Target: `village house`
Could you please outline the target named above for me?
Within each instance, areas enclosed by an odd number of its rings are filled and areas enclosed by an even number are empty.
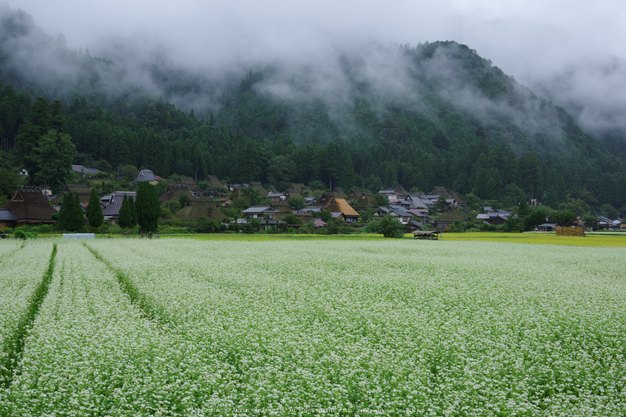
[[[288,195],[288,199],[293,198],[299,198],[304,199],[300,191],[296,189],[292,188],[288,188],[286,191],[287,195]]]
[[[8,209],[4,208],[0,208],[0,232],[4,230],[4,229],[8,227],[11,228],[15,228],[18,220],[16,216]]]
[[[404,200],[408,205],[407,209],[413,209],[424,210],[428,211],[429,209],[435,205],[433,202],[418,194],[411,193],[406,196]]]
[[[214,220],[223,221],[226,217],[211,198],[199,197],[192,197],[187,201],[187,205],[179,210],[174,217],[174,218],[182,220],[189,220],[196,221],[203,217],[212,219]]]
[[[436,229],[447,229],[453,224],[457,221],[465,221],[465,214],[455,207],[450,207],[435,219],[433,223]]]
[[[90,175],[94,175],[98,173],[98,169],[90,168],[85,167],[81,165],[71,165],[73,173],[74,172],[80,174],[84,177],[85,176],[89,174]]]
[[[238,223],[247,223],[249,220],[256,219],[260,220],[263,228],[266,229],[277,226],[279,221],[277,217],[281,214],[281,211],[267,205],[263,206],[253,206],[247,209],[242,211],[242,215],[246,216],[246,221],[240,222],[238,218]]]
[[[328,211],[328,207],[326,206],[307,206],[299,210],[293,210],[293,213],[296,214],[303,212],[317,214],[322,211]]]
[[[346,200],[338,197],[331,197],[327,205],[329,212],[334,213],[332,217],[341,217],[348,223],[356,223],[360,216],[347,202]]]
[[[369,208],[376,208],[378,205],[375,198],[371,193],[367,192],[362,192],[356,189],[352,189],[348,195],[346,199],[351,206],[358,212],[366,211]]]
[[[254,181],[250,183],[250,187],[253,188],[259,192],[259,194],[260,198],[264,199],[268,196],[268,192],[263,186],[260,182],[256,181],[255,183]]]
[[[270,220],[274,219],[277,214],[281,213],[281,211],[274,208],[268,205],[263,206],[253,206],[241,212],[243,215],[250,219]]]
[[[399,207],[388,206],[386,207],[379,207],[376,212],[376,217],[382,218],[387,215],[391,215],[394,218],[399,220],[403,225],[407,225],[411,219],[414,216],[403,208]]]
[[[57,221],[50,219],[52,215],[58,213],[50,203],[39,187],[24,186],[18,188],[10,201],[2,207],[13,214],[16,219],[15,222],[16,227],[35,224],[44,223],[51,224]]]
[[[116,223],[119,216],[119,211],[121,207],[125,195],[130,198],[136,199],[136,192],[124,191],[116,191],[112,193],[111,198],[108,205],[103,209],[103,215],[105,220],[109,220],[113,223]]]
[[[196,188],[196,185],[193,179],[190,177],[180,176],[176,182],[176,184],[177,184],[181,186],[187,186],[189,190],[192,190]]]
[[[51,202],[54,206],[61,206],[63,198],[66,193],[71,192],[79,196],[80,203],[84,206],[89,202],[90,196],[90,190],[88,185],[82,184],[66,184],[64,188],[62,193],[56,196]]]
[[[390,200],[395,200],[402,199],[408,194],[406,190],[399,184],[398,183],[394,189],[380,190],[378,193],[386,197]]]
[[[193,195],[187,185],[175,184],[177,185],[172,185],[167,188],[165,193],[159,197],[159,203],[165,203],[174,200],[180,200],[181,197],[186,196],[190,199]]]
[[[466,207],[466,203],[453,191],[448,192],[445,187],[437,186],[431,191],[429,195],[424,197],[436,205],[440,197],[444,198],[447,206],[454,207]]]
[[[135,183],[146,181],[153,185],[156,185],[162,178],[155,175],[152,171],[147,169],[142,169],[139,173],[136,179],[135,178]]]
[[[550,232],[555,231],[557,226],[559,226],[555,223],[543,223],[545,224],[538,225],[536,228],[537,231]]]
[[[290,199],[290,193],[287,191],[283,192],[270,192],[267,194],[267,198],[270,199],[271,204],[272,203],[276,203],[285,202],[289,197]]]
[[[507,223],[512,213],[508,211],[486,207],[486,212],[477,214],[476,219],[485,223],[497,226],[502,224]]]

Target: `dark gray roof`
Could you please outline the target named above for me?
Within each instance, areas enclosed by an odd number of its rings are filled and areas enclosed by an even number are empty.
[[[280,213],[281,211],[275,209],[270,206],[253,206],[241,212],[244,214],[266,213]]]
[[[407,201],[411,204],[410,209],[417,208],[428,208],[427,203],[424,202],[419,196],[413,195],[409,195],[404,199]],[[428,204],[430,205],[433,203],[429,201],[428,200]]]
[[[8,209],[2,208],[0,208],[0,221],[17,221],[17,217]]]
[[[99,170],[94,168],[89,168],[79,165],[72,165],[72,170],[75,172],[79,172],[85,174],[89,173],[90,174],[95,174],[100,171]]]
[[[317,213],[323,210],[325,210],[328,208],[325,206],[308,206],[296,211],[299,212],[305,213],[310,211],[316,213]]]
[[[144,170],[141,170],[135,181],[141,182],[142,181],[156,181],[158,180],[152,171],[147,169],[142,169]]]
[[[111,196],[110,204],[106,206],[103,210],[103,215],[106,217],[112,217],[110,216],[116,217],[119,215],[119,211],[121,207],[123,200],[125,194],[132,198],[136,200],[136,192],[122,191],[115,191]]]
[[[551,227],[553,228],[557,227],[557,225],[556,223],[545,223],[537,226],[538,228],[545,227],[543,228],[547,227]]]
[[[419,228],[423,227],[423,224],[413,219],[409,219],[408,223]]]
[[[392,211],[398,215],[402,217],[414,217],[414,215],[408,212],[403,208],[395,207],[391,207]]]
[[[382,207],[377,208],[377,212],[392,213],[394,213],[399,216],[404,217],[414,217],[414,214],[410,213],[403,208],[398,206],[396,206],[390,205],[392,206]]]

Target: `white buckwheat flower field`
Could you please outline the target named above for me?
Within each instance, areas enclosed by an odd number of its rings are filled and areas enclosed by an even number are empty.
[[[0,241],[0,416],[145,416],[270,415],[617,416],[626,414],[626,252],[623,248],[551,246],[496,242],[478,242],[336,239],[256,241],[169,239],[101,239],[85,242],[44,239],[24,242]]]

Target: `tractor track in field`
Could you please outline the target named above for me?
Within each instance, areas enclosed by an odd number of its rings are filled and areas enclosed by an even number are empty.
[[[29,329],[31,328],[36,318],[40,308],[47,295],[50,283],[52,281],[56,255],[58,246],[54,244],[50,259],[48,268],[44,274],[40,283],[32,295],[28,310],[19,322],[12,337],[6,339],[2,348],[6,354],[0,361],[0,383],[8,389],[11,385],[20,361],[21,360]]]
[[[143,317],[156,323],[163,328],[167,328],[171,326],[171,323],[164,319],[163,315],[148,301],[146,295],[141,292],[127,276],[115,268],[94,249],[85,244],[84,245],[93,256],[107,267],[116,278],[122,291],[129,296],[131,302],[141,313]]]

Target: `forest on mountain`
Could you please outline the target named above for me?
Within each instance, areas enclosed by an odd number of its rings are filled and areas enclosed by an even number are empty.
[[[113,61],[91,56],[90,52],[68,48],[61,34],[56,39],[44,33],[27,13],[2,6],[0,12],[0,175],[7,178],[20,168],[28,168],[32,185],[38,185],[52,175],[59,180],[49,184],[58,189],[66,178],[60,173],[47,174],[42,167],[48,154],[41,139],[47,137],[47,146],[63,145],[56,158],[117,173],[117,167],[129,165],[150,169],[160,176],[182,175],[204,179],[208,173],[233,183],[256,181],[282,188],[293,182],[310,183],[321,180],[325,187],[362,188],[374,191],[400,183],[405,189],[428,191],[437,186],[511,206],[534,197],[547,206],[583,214],[599,210],[608,215],[626,212],[626,168],[623,142],[606,143],[585,132],[565,110],[537,96],[467,46],[450,41],[391,47],[379,45],[340,51],[318,65],[273,62],[220,74],[203,75],[163,59],[130,64],[123,56]],[[4,186],[0,191],[6,195],[11,187]]]

